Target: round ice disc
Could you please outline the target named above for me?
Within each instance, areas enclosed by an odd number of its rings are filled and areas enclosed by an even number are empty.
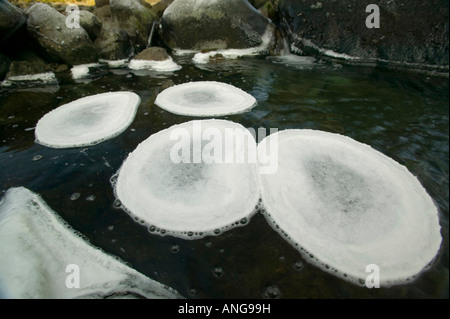
[[[90,96],[82,98],[61,106],[43,116],[38,122],[35,131],[36,142],[49,147],[56,148],[67,148],[94,145],[118,135],[124,131],[133,121],[138,107],[140,103],[140,97],[136,94],[132,92],[109,92]]]
[[[255,106],[256,102],[255,98],[240,89],[228,84],[214,81],[199,81],[186,83],[170,87],[161,92],[156,98],[155,103],[163,109],[169,112],[180,115],[204,117],[211,116],[221,116],[242,113],[249,110]]]
[[[311,130],[286,130],[267,136],[258,147],[266,147],[269,142],[278,145],[278,168],[275,174],[260,175],[262,201],[267,211],[265,215],[271,225],[293,244],[313,263],[334,274],[357,283],[366,283],[366,279],[377,271],[379,283],[386,286],[404,282],[419,273],[432,261],[440,248],[441,240],[438,212],[432,200],[420,183],[405,167],[367,145],[341,135]]]
[[[123,207],[129,214],[148,226],[150,230],[163,234],[169,233],[175,236],[190,239],[203,237],[207,235],[215,235],[232,227],[244,225],[254,213],[259,197],[259,187],[256,172],[256,161],[247,161],[245,154],[250,150],[256,151],[256,143],[253,136],[241,125],[226,120],[202,120],[188,122],[170,127],[151,136],[137,147],[128,157],[113,180],[116,195]]]

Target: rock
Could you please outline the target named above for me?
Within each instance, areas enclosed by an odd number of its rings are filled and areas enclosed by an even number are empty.
[[[112,18],[119,28],[126,31],[133,45],[135,52],[139,52],[143,49],[146,48],[153,23],[156,21],[156,17],[150,9],[139,0],[110,0],[110,3]]]
[[[370,13],[365,13],[367,2],[350,0],[326,1],[306,0],[302,1],[290,0],[280,0],[278,9],[282,26],[289,35],[289,41],[305,53],[310,54],[322,53],[331,50],[337,53],[360,58],[367,61],[403,63],[415,63],[433,65],[449,65],[448,31],[449,23],[448,1],[434,0],[427,1],[381,0],[376,2],[380,10],[380,28],[367,28],[365,22]]]
[[[52,72],[57,73],[61,73],[69,70],[69,66],[67,64],[49,63],[47,66]]]
[[[8,78],[15,76],[39,74],[50,72],[55,70],[47,62],[37,55],[32,51],[27,51],[27,50],[23,52],[22,51],[20,56],[17,58],[21,60],[15,60],[11,62],[10,66],[9,71],[5,77]],[[53,65],[56,67],[57,64]]]
[[[258,9],[262,7],[266,4],[267,0],[250,0],[249,2],[257,9]]]
[[[166,9],[174,0],[161,0],[152,6],[152,10],[160,19]]]
[[[24,24],[26,20],[26,16],[24,12],[20,9],[12,5],[6,0],[0,0],[0,45],[5,41],[12,35]]]
[[[88,11],[82,10],[79,11],[80,15],[80,25],[88,34],[91,40],[93,41],[97,38],[100,33],[102,27],[102,23],[100,19],[95,14]]]
[[[48,68],[46,64],[42,62],[41,63],[37,63],[34,61],[13,61],[10,66],[9,71],[6,76],[6,78],[9,78],[15,76],[26,75],[39,74],[49,72],[52,70]]]
[[[98,56],[100,59],[111,60],[120,60],[125,59],[129,57],[133,54],[133,48],[129,37],[127,33],[113,24],[112,21],[105,19],[103,22],[103,26],[100,34],[95,41],[94,44],[98,52]]]
[[[105,6],[105,5],[109,5],[110,1],[108,0],[95,0],[95,7],[99,8]]]
[[[69,65],[74,65],[90,63],[96,61],[97,57],[95,48],[86,31],[82,27],[69,29],[66,25],[66,16],[65,16],[46,4],[38,3],[30,8],[28,12],[27,29],[29,33],[49,55]]]
[[[263,42],[264,34],[272,39],[275,37],[275,26],[264,17],[246,0],[230,0],[226,1],[216,0],[175,0],[165,11],[161,20],[162,31],[161,35],[167,46],[173,49],[209,50],[234,49],[240,49],[260,46]]]
[[[278,13],[275,6],[272,2],[273,1],[266,1],[262,6],[258,8],[258,9],[264,17],[268,18],[272,21],[274,22],[278,22]]]
[[[0,81],[2,81],[5,77],[5,76],[9,70],[10,64],[11,63],[9,59],[5,55],[1,54],[0,55]]]
[[[97,8],[99,7],[95,7],[94,10],[95,15],[102,20],[106,18],[111,18],[111,9],[110,5],[104,5],[104,6]]]
[[[163,61],[168,59],[170,57],[169,56],[167,52],[164,48],[160,47],[150,47],[145,49],[135,56],[134,59],[143,60]]]

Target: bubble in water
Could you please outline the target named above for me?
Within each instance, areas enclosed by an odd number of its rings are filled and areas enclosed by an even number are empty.
[[[262,297],[266,299],[279,299],[281,295],[280,289],[275,284],[271,284],[271,285],[265,287],[262,294]]]
[[[122,206],[122,204],[120,200],[119,199],[115,199],[117,200],[114,200],[113,204],[113,208],[118,209],[120,209]]]
[[[180,250],[180,246],[175,244],[174,244],[170,247],[170,251],[173,253],[178,253]]]
[[[214,268],[213,271],[213,275],[217,278],[218,278],[222,277],[223,273],[223,268],[219,266],[218,266]]]
[[[299,271],[301,271],[304,267],[303,263],[301,261],[298,261],[294,262],[292,266],[293,266],[294,270]]]
[[[38,154],[39,155],[35,155],[32,160],[34,161],[38,161],[38,160],[42,159],[43,156]]]
[[[88,195],[90,196],[86,197],[86,200],[89,201],[94,201],[96,197],[93,195]]]
[[[78,199],[79,198],[81,194],[79,193],[75,193],[71,195],[70,200],[74,201]]]

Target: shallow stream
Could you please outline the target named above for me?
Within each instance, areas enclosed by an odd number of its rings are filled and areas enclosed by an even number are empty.
[[[198,65],[192,64],[190,56],[174,57],[183,69],[170,73],[133,72],[127,69],[97,69],[91,79],[76,83],[70,80],[60,81],[59,86],[10,88],[0,91],[0,197],[10,187],[24,186],[37,193],[74,228],[86,236],[92,244],[111,254],[119,257],[140,272],[177,290],[186,298],[449,298],[448,245],[449,179],[449,78],[431,77],[418,73],[365,67],[347,66],[305,58],[249,58]],[[113,204],[115,199],[110,181],[128,154],[141,142],[152,134],[176,124],[195,119],[168,113],[154,104],[157,94],[168,85],[185,83],[189,81],[222,81],[238,87],[255,97],[259,104],[248,113],[222,117],[255,129],[259,127],[283,129],[294,128],[307,128],[342,134],[369,145],[407,167],[420,181],[438,206],[443,242],[439,255],[430,269],[408,284],[389,288],[371,289],[356,286],[322,271],[309,263],[266,222],[262,214],[258,213],[243,227],[238,227],[217,236],[194,240],[186,240],[155,234]],[[119,136],[92,147],[65,149],[53,149],[34,143],[34,128],[41,117],[52,109],[81,97],[104,92],[121,90],[134,91],[142,100],[133,124]]]

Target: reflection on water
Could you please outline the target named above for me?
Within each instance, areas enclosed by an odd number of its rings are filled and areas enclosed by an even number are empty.
[[[359,67],[342,67],[307,59],[267,60],[255,57],[196,66],[185,55],[174,59],[184,67],[178,72],[162,74],[136,74],[125,69],[105,70],[85,83],[75,83],[67,80],[52,88],[3,89],[0,93],[0,193],[13,186],[24,186],[37,193],[74,228],[84,234],[93,244],[131,264],[135,269],[156,280],[172,287],[188,298],[423,298],[448,297],[449,121],[448,79],[426,77],[422,75]],[[267,224],[261,214],[256,214],[246,225],[213,237],[191,241],[155,235],[117,207],[110,181],[126,157],[141,142],[154,133],[193,118],[171,114],[154,105],[155,96],[171,81],[175,84],[203,80],[220,81],[234,85],[253,95],[259,104],[248,113],[222,117],[256,129],[260,127],[284,129],[293,128],[308,128],[343,134],[371,146],[404,165],[417,177],[438,206],[443,239],[441,253],[431,268],[412,283],[387,289],[370,289],[358,287],[321,271],[311,265]],[[58,106],[88,95],[118,90],[134,91],[143,99],[134,121],[124,133],[113,139],[92,147],[55,150],[34,143],[34,126],[43,115]]]

